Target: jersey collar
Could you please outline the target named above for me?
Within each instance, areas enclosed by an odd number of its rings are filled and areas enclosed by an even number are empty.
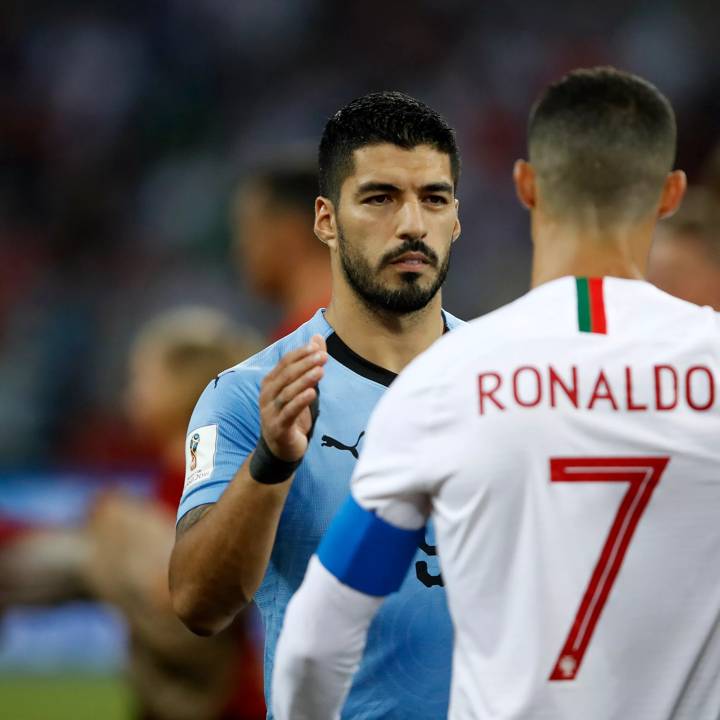
[[[398,375],[394,372],[375,364],[359,355],[343,342],[344,341],[333,331],[326,339],[327,351],[329,355],[355,373],[372,381],[388,387]],[[449,331],[446,316],[442,311],[444,333]]]

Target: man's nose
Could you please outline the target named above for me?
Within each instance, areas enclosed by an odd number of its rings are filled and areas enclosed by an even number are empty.
[[[427,233],[427,228],[422,207],[417,200],[404,202],[399,210],[398,214],[397,237],[404,239],[421,239],[425,237]]]

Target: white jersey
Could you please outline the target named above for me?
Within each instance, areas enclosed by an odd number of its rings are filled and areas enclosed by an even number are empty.
[[[680,301],[639,280],[563,278],[541,285],[518,300],[445,336],[403,373],[381,401],[370,424],[353,482],[353,494],[359,505],[402,529],[419,528],[432,513],[441,565],[455,630],[450,718],[560,720],[719,720],[720,708],[720,319],[713,311]]]

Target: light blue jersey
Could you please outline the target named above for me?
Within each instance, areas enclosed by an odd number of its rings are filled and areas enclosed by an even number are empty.
[[[309,448],[296,474],[280,522],[268,569],[255,598],[265,626],[265,693],[268,704],[276,644],[288,602],[301,583],[309,561],[336,512],[349,493],[349,483],[370,413],[395,375],[359,357],[340,340],[319,310],[312,319],[289,335],[212,381],[201,396],[190,421],[187,452],[188,476],[177,519],[200,504],[216,502],[243,462],[256,446],[260,431],[258,400],[261,380],[287,352],[304,346],[315,333],[326,338],[329,356],[320,386],[320,411]],[[425,542],[419,547],[413,567],[399,591],[388,598],[373,622],[363,658],[342,714],[344,720],[394,719],[433,720],[446,717],[450,685],[452,650],[452,628],[434,547],[433,530],[429,528]],[[445,324],[450,330],[462,322],[444,312]]]

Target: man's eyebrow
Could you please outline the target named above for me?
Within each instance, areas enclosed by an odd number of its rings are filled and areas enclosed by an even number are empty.
[[[369,181],[371,182],[362,183],[358,188],[356,193],[361,194],[368,192],[383,192],[390,193],[399,191],[398,187],[390,183],[375,182]]]
[[[422,186],[421,190],[425,192],[446,192],[452,195],[453,191],[453,187],[451,184],[444,182],[437,182]]]
[[[388,193],[399,192],[399,188],[391,183],[386,183],[369,181],[358,186],[357,194],[363,194],[369,192],[383,192]],[[453,193],[453,185],[446,182],[438,182],[434,183],[430,183],[421,187],[422,192],[442,192]]]

